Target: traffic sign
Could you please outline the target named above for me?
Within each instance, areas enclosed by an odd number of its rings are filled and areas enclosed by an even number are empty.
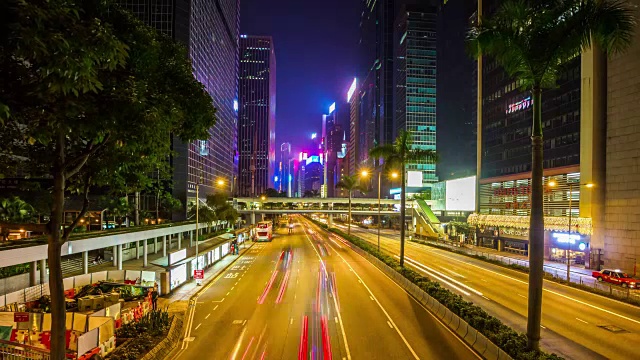
[[[14,313],[14,322],[29,322],[29,313],[23,312],[18,312]]]
[[[204,270],[194,270],[194,279],[200,280],[204,279]]]

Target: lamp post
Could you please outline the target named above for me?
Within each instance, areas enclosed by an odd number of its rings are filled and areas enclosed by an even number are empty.
[[[198,248],[199,228],[199,183],[200,181],[199,177],[196,183],[196,224],[195,228],[196,246],[196,273],[198,269],[199,271],[199,246]],[[201,285],[200,279],[196,279],[196,285]]]
[[[571,239],[572,227],[572,206],[573,188],[575,184],[579,187],[584,186],[590,189],[596,186],[592,183],[577,183],[572,181],[568,181],[569,189],[569,214],[568,227],[569,231],[568,244],[568,249],[565,250],[566,254],[567,266],[567,281],[570,282],[570,264],[572,237]],[[556,181],[551,180],[548,184],[549,187],[556,187]]]
[[[380,252],[380,239],[381,217],[381,177],[382,171],[378,171],[378,217],[377,238],[377,242],[378,252]],[[368,172],[364,169],[361,173],[361,176],[365,177],[368,176]],[[395,172],[391,173],[392,178],[397,178],[398,174]]]

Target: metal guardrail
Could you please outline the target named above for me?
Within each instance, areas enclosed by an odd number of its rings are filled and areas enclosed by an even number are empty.
[[[4,360],[16,360],[20,359],[37,360],[50,360],[50,353],[46,350],[26,345],[19,345],[4,340],[0,340],[0,358]]]

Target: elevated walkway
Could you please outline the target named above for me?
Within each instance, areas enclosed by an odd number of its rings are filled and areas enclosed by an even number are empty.
[[[430,238],[437,239],[444,234],[440,221],[435,215],[424,200],[419,199],[414,201],[415,206],[413,208],[415,216],[414,218],[415,234]]]

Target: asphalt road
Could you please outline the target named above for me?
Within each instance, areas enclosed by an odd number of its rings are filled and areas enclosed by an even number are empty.
[[[187,336],[181,347],[172,354],[172,359],[415,359],[479,359],[476,354],[409,295],[390,279],[345,244],[323,232],[301,217],[297,217],[294,233],[289,235],[285,229],[279,229],[271,242],[257,244],[205,288],[197,298],[194,310],[187,312]]]
[[[568,359],[640,359],[640,308],[546,280],[543,293],[542,334],[541,345],[545,350],[559,354]],[[451,290],[478,305],[510,326],[521,332],[526,332],[528,284],[528,275],[520,272],[443,250],[406,241],[405,251],[407,264],[424,275],[438,281]],[[381,238],[382,250],[394,256],[399,255],[399,236],[397,232],[383,231]],[[351,232],[377,245],[377,230],[366,230],[352,226]]]

